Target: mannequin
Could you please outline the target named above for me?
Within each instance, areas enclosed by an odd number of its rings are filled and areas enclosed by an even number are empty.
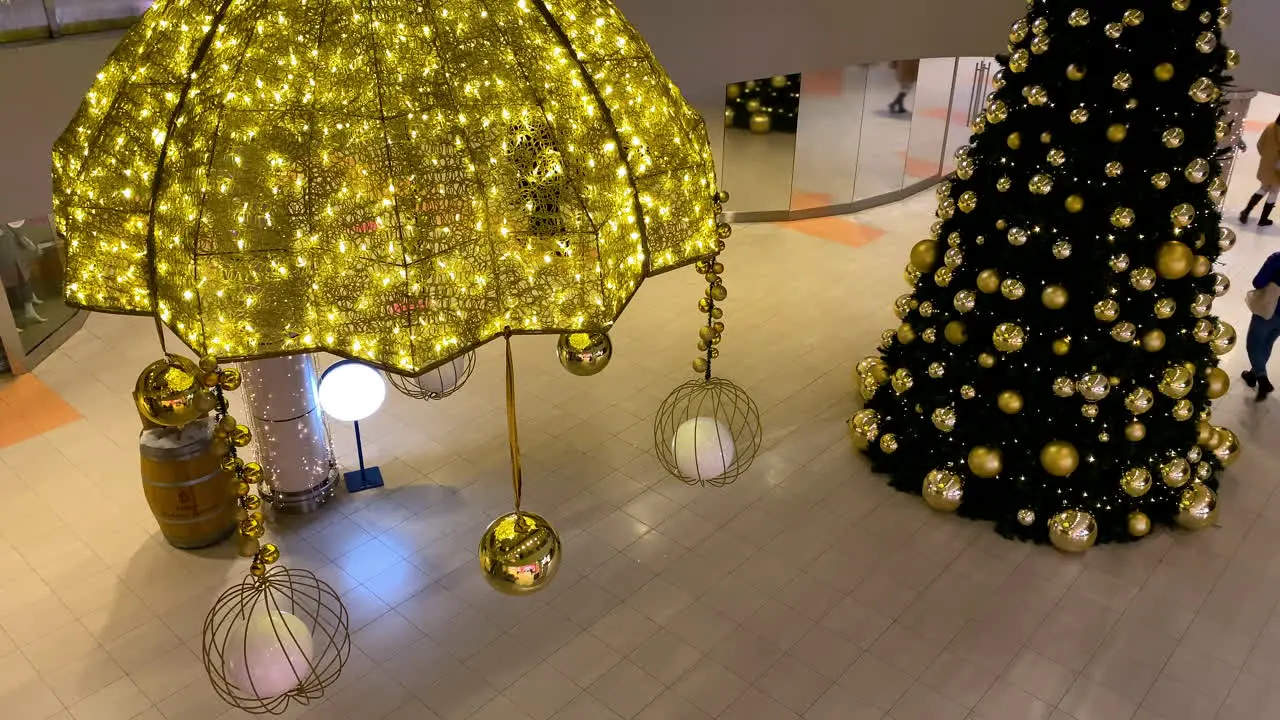
[[[23,319],[28,323],[41,323],[46,321],[34,308],[42,302],[35,293],[31,280],[28,255],[37,252],[36,245],[19,230],[25,225],[25,220],[17,220],[0,227],[0,280],[13,298],[23,306]]]

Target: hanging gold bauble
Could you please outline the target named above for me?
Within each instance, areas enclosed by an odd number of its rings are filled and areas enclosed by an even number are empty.
[[[977,277],[976,284],[977,289],[986,294],[993,294],[999,290],[1000,280],[999,273],[993,269],[981,270]]]
[[[1191,272],[1195,256],[1191,249],[1184,243],[1175,240],[1164,242],[1157,251],[1156,258],[1156,269],[1161,278],[1175,280],[1184,277]]]
[[[1217,518],[1218,512],[1218,500],[1216,494],[1212,489],[1200,482],[1192,484],[1183,491],[1180,497],[1176,519],[1178,524],[1182,527],[1189,530],[1200,530],[1213,525]]]
[[[1166,343],[1166,338],[1165,333],[1161,330],[1156,328],[1149,330],[1143,334],[1141,341],[1143,349],[1148,352],[1157,352],[1163,349]]]
[[[1067,477],[1076,470],[1079,464],[1079,454],[1075,446],[1068,442],[1057,440],[1048,443],[1042,447],[1039,456],[1041,467],[1052,476],[1059,477]]]
[[[1053,310],[1058,310],[1063,308],[1067,304],[1069,297],[1068,291],[1060,285],[1048,285],[1043,289],[1041,297],[1042,303],[1046,308]]]
[[[606,333],[568,333],[560,336],[557,346],[557,354],[560,364],[571,374],[582,377],[595,375],[604,370],[611,361],[613,348],[610,338]]]
[[[1216,399],[1226,395],[1229,390],[1230,384],[1230,379],[1228,374],[1219,367],[1213,367],[1206,370],[1207,394],[1210,399]]]
[[[1150,472],[1144,468],[1135,467],[1126,470],[1121,479],[1121,486],[1125,493],[1132,497],[1141,497],[1149,491],[1153,483],[1153,480]]]
[[[766,112],[760,111],[751,114],[749,122],[749,128],[752,133],[759,134],[768,134],[772,129],[772,116]]]
[[[935,510],[943,512],[954,512],[960,505],[963,499],[963,480],[959,475],[943,470],[936,469],[929,472],[924,479],[922,489],[922,496],[927,505]]]
[[[964,344],[967,340],[967,328],[964,322],[957,320],[949,321],[944,330],[944,336],[947,341],[954,345],[959,345]]]
[[[518,511],[501,516],[490,524],[480,540],[478,553],[480,565],[486,579],[493,588],[505,594],[524,595],[543,589],[554,577],[559,567],[562,554],[560,537],[547,521],[538,515],[523,511]]]
[[[1129,514],[1127,522],[1127,528],[1130,535],[1134,537],[1143,537],[1150,533],[1151,529],[1151,522],[1149,517],[1144,513],[1140,511],[1134,511]]]
[[[188,358],[176,355],[170,355],[148,365],[136,380],[134,395],[136,406],[142,418],[148,422],[165,427],[180,427],[198,419],[214,409],[215,404],[214,395],[198,381],[202,374],[196,363]]]
[[[994,478],[999,475],[1003,468],[1002,453],[998,448],[979,446],[972,449],[967,456],[967,464],[971,472],[977,477],[987,479]]]
[[[1237,436],[1230,429],[1219,427],[1215,429],[1217,436],[1217,444],[1212,450],[1214,455],[1224,467],[1228,467],[1238,460],[1241,447]]]
[[[1024,405],[1024,401],[1022,396],[1017,390],[1004,390],[998,394],[997,404],[1000,410],[1006,414],[1012,415],[1020,413],[1023,409]]]
[[[1175,74],[1175,68],[1171,63],[1165,62],[1157,65],[1154,69],[1153,74],[1158,81],[1166,82],[1172,79]]]
[[[1084,552],[1096,543],[1098,529],[1094,517],[1088,512],[1077,510],[1067,510],[1052,517],[1049,522],[1049,536],[1054,547],[1065,552]]]
[[[931,273],[937,265],[939,256],[937,240],[927,239],[917,242],[912,248],[910,254],[910,265],[921,273]]]

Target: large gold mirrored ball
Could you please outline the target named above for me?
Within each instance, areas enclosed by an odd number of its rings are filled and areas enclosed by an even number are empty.
[[[928,507],[941,512],[954,512],[960,505],[963,499],[963,481],[961,477],[954,473],[944,470],[936,469],[931,471],[926,475],[922,488],[922,496]]]
[[[480,565],[486,579],[493,588],[505,594],[514,595],[530,594],[545,587],[555,576],[562,558],[561,542],[557,533],[543,517],[532,513],[521,511],[503,515],[489,525],[479,543],[478,553]]]
[[[1234,432],[1224,427],[1215,427],[1216,442],[1211,451],[1224,467],[1229,467],[1238,460],[1241,447],[1238,438]]]
[[[1212,489],[1200,482],[1194,482],[1181,493],[1176,520],[1181,527],[1191,530],[1200,530],[1213,525],[1217,518],[1218,512],[1218,502],[1216,494]]]
[[[921,273],[933,272],[938,261],[938,242],[929,238],[920,241],[913,246],[910,253],[910,265]]]
[[[970,451],[967,458],[967,464],[971,472],[977,477],[987,479],[997,477],[1003,468],[1003,460],[1001,451],[997,448],[978,446]]]
[[[215,401],[211,392],[198,381],[203,374],[194,361],[182,356],[170,355],[147,366],[136,381],[134,396],[139,413],[147,422],[166,427],[178,427],[194,421],[213,409]]]
[[[1149,517],[1144,513],[1140,511],[1134,511],[1129,514],[1127,524],[1128,531],[1132,537],[1143,537],[1150,533],[1151,529],[1151,522]]]
[[[1000,410],[1006,414],[1012,415],[1020,413],[1024,406],[1024,401],[1022,396],[1017,390],[1004,390],[998,396],[997,402]]]
[[[1229,390],[1230,384],[1230,380],[1228,374],[1219,367],[1210,368],[1206,371],[1207,389],[1207,394],[1210,399],[1216,399],[1226,395]]]
[[[1058,549],[1065,552],[1084,552],[1096,543],[1098,529],[1095,519],[1089,512],[1077,510],[1067,510],[1052,517],[1048,523],[1050,542]]]
[[[1156,270],[1161,277],[1167,279],[1179,279],[1186,276],[1191,272],[1195,257],[1190,247],[1179,241],[1167,241],[1161,245],[1157,252],[1156,259]]]
[[[1055,477],[1066,477],[1076,470],[1079,464],[1079,455],[1075,446],[1068,442],[1056,440],[1044,445],[1040,453],[1040,462],[1044,470]]]
[[[560,364],[573,375],[581,377],[591,376],[599,373],[605,369],[611,361],[613,350],[612,342],[606,333],[568,333],[560,336],[557,346],[557,352]]]

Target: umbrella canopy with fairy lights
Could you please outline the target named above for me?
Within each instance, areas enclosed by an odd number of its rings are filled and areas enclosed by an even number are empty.
[[[235,360],[325,350],[410,376],[435,367],[505,333],[605,332],[647,276],[709,257],[717,248],[714,166],[704,124],[668,77],[636,30],[604,0],[160,0],[122,40],[54,150],[55,221],[68,239],[67,300],[90,310],[155,316],[200,354]]]

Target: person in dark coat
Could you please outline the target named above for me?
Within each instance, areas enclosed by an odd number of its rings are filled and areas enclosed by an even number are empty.
[[[895,71],[899,86],[899,93],[889,105],[889,112],[893,114],[904,114],[908,112],[904,103],[910,93],[917,83],[920,64],[920,60],[900,60],[892,62],[891,66]]]

